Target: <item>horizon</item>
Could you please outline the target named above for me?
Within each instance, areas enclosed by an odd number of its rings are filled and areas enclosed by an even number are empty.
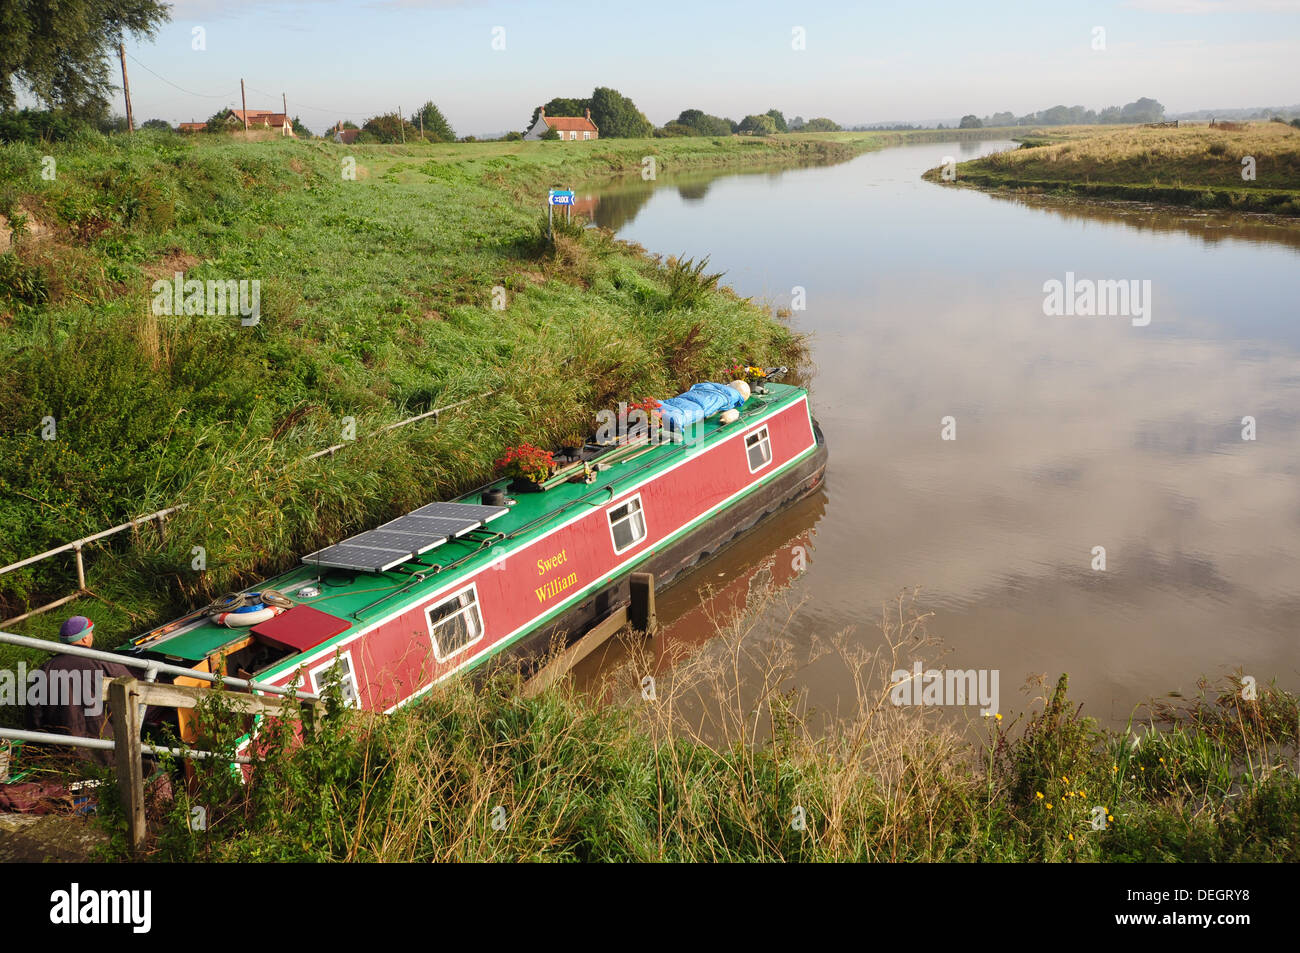
[[[235,0],[181,0],[171,5],[172,19],[150,43],[127,42],[127,66],[137,120],[202,121],[223,108],[240,108],[239,80],[247,82],[248,108],[280,110],[283,93],[290,113],[318,134],[341,119],[357,122],[399,109],[408,116],[428,99],[437,104],[460,137],[523,130],[533,109],[554,97],[587,97],[596,86],[611,86],[630,98],[657,127],[691,107],[735,120],[776,107],[790,118],[826,116],[846,127],[888,123],[945,122],[968,113],[983,117],[1008,110],[1018,117],[1060,104],[1098,110],[1149,96],[1172,114],[1218,109],[1255,109],[1300,100],[1300,92],[1277,85],[1300,58],[1300,0],[1129,0],[1092,4],[1084,12],[1045,10],[1011,0],[975,11],[952,0],[941,0],[919,25],[904,6],[866,11],[829,3],[814,9],[770,2],[700,8],[675,2],[651,11],[613,9],[573,0],[528,9],[509,0],[479,3],[450,0]],[[1195,74],[1185,71],[1189,56],[1198,59]],[[122,113],[120,88],[110,107]]]

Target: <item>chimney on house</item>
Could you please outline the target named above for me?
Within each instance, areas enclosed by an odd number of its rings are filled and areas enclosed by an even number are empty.
[[[539,109],[539,116],[544,119],[545,116],[545,106],[540,106]]]
[[[585,111],[585,117],[589,122],[591,119],[591,112],[588,107]]]

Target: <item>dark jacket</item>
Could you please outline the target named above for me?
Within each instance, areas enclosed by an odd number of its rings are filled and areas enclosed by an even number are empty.
[[[47,697],[44,705],[27,705],[25,709],[27,730],[105,739],[112,739],[111,716],[107,700],[80,697],[88,685],[92,692],[99,691],[113,679],[131,676],[129,670],[121,664],[62,654],[49,659],[39,670],[46,674]],[[85,757],[106,765],[112,764],[114,755],[111,750],[75,749]],[[64,689],[55,695],[55,686],[60,686]]]

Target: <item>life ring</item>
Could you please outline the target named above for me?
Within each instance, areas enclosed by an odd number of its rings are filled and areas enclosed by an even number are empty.
[[[282,595],[272,590],[267,590],[265,594],[256,592],[245,594],[234,594],[218,601],[215,607],[229,611],[218,611],[213,617],[216,623],[228,627],[250,627],[275,617],[285,611],[285,607],[276,603],[289,601]]]

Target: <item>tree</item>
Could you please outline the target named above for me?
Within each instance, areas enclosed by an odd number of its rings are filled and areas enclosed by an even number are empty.
[[[801,131],[805,128],[806,123],[802,116],[797,116],[788,123],[790,131]]]
[[[819,117],[808,120],[804,126],[802,131],[813,132],[841,131],[841,127],[836,123],[828,118],[823,117]]]
[[[983,124],[981,120],[972,113],[961,118],[958,128],[965,129],[975,129],[982,128]]]
[[[987,124],[991,126],[1009,126],[1015,124],[1015,117],[1013,113],[1008,111],[994,113],[987,121]]]
[[[418,130],[395,112],[369,118],[362,126],[362,131],[368,134],[368,140],[380,143],[396,143],[418,139]]]
[[[452,142],[456,140],[454,131],[434,102],[430,101],[424,104],[411,118],[412,125],[419,126],[422,120],[425,139],[437,142]]]
[[[591,118],[602,138],[642,138],[650,136],[654,126],[635,105],[632,101],[615,90],[607,87],[597,87],[593,92],[590,102]]]
[[[590,108],[591,99],[577,99],[557,97],[544,104],[543,108],[548,116],[570,116],[575,117],[584,115],[586,109]],[[540,109],[535,107],[527,127],[530,130],[536,123],[540,113]]]
[[[523,134],[517,131],[510,131],[505,134],[502,141],[519,141],[523,139]]]
[[[760,135],[764,136],[774,134],[777,130],[776,124],[772,117],[766,114],[760,115],[751,114],[747,116],[740,122],[738,131],[750,135]]]
[[[1135,101],[1127,104],[1121,110],[1122,121],[1128,123],[1139,123],[1158,122],[1163,119],[1165,109],[1162,104],[1153,99],[1142,97]]]
[[[548,127],[546,131],[539,138],[544,141],[555,141],[560,139],[559,131],[552,127]]]
[[[783,114],[779,110],[772,108],[767,111],[766,115],[770,117],[774,120],[776,132],[785,133],[790,131]]]
[[[228,108],[224,108],[210,116],[206,122],[206,128],[208,132],[218,132],[225,131],[237,127],[242,129],[242,123],[235,123],[233,124],[229,121],[233,115],[232,111]]]
[[[690,128],[694,134],[704,136],[724,136],[732,134],[734,125],[730,120],[707,114],[697,109],[683,110],[676,122]]]
[[[313,138],[311,131],[303,124],[298,116],[294,116],[291,122],[292,128],[295,135],[301,138]]]
[[[112,88],[109,55],[115,54],[119,38],[127,34],[140,39],[152,37],[160,25],[171,19],[167,5],[159,0],[61,0],[57,4],[46,0],[0,0],[0,110],[15,110],[19,90],[25,90],[46,106],[64,109],[83,118],[100,119],[106,114]]]
[[[166,121],[157,118],[146,120],[141,126],[142,129],[149,129],[168,132],[174,131],[172,125]]]

